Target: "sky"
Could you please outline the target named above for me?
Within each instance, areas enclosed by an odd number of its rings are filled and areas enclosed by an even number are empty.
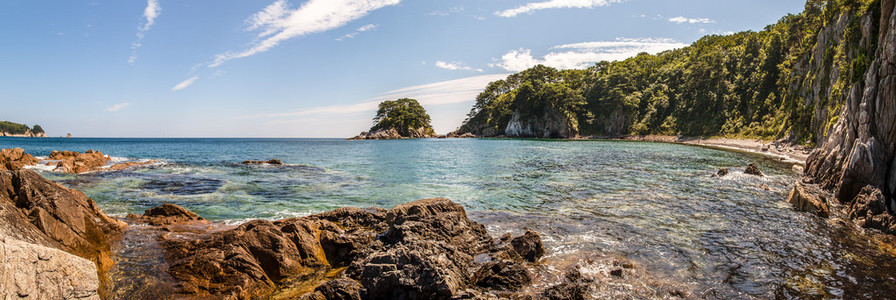
[[[103,0],[2,0],[0,10],[0,119],[29,125],[40,124],[50,136],[109,137],[350,137],[370,128],[378,102],[406,97],[417,99],[430,114],[435,131],[443,134],[458,128],[481,90],[489,83],[538,64],[564,69],[583,68],[602,60],[619,60],[644,52],[655,53],[688,45],[705,35],[761,30],[789,13],[800,13],[804,0],[440,0]]]

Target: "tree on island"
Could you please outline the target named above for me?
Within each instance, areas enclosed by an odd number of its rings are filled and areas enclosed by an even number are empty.
[[[376,115],[373,119],[375,125],[371,128],[371,132],[382,130],[395,129],[401,136],[410,137],[418,137],[422,134],[424,136],[430,136],[434,135],[434,131],[430,123],[431,121],[430,117],[416,99],[402,98],[394,101],[385,101],[380,104]]]
[[[45,133],[45,132],[40,125],[34,125],[34,128],[33,126],[32,131],[34,134]]]

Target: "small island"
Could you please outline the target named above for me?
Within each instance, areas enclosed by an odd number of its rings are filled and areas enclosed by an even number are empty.
[[[0,136],[23,137],[47,137],[45,132],[40,125],[34,125],[32,128],[27,125],[6,121],[0,121]]]
[[[374,126],[368,131],[363,132],[349,140],[384,139],[421,138],[437,137],[431,125],[431,119],[424,109],[416,99],[402,98],[391,101],[385,101],[379,104],[377,113],[373,120]]]

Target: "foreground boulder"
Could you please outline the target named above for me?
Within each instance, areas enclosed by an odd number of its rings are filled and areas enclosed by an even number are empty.
[[[28,299],[100,299],[98,292],[99,286],[96,266],[90,261],[61,250],[37,244],[26,242],[0,234],[0,294],[6,299],[19,298]]]
[[[0,150],[0,171],[5,170],[15,171],[25,166],[34,165],[40,161],[28,154],[21,148],[12,148],[10,149],[4,149]]]
[[[55,171],[77,174],[87,172],[94,171],[105,166],[111,159],[98,151],[88,150],[84,153],[82,153],[71,151],[54,151],[50,154],[49,159],[59,161],[56,165]]]
[[[896,204],[890,199],[888,200],[878,188],[869,185],[863,188],[853,201],[847,211],[850,218],[854,220],[860,227],[878,229],[886,233],[892,234],[896,234],[896,217],[889,212],[896,211]]]
[[[213,233],[197,239],[174,236],[161,238],[170,264],[169,274],[178,281],[181,295],[193,297],[272,297],[314,299],[447,299],[472,296],[493,290],[517,289],[531,281],[523,257],[536,259],[544,253],[538,233],[530,232],[499,249],[482,225],[469,220],[463,207],[447,199],[433,198],[400,205],[390,210],[347,208],[310,216],[273,221],[258,220],[245,223],[234,229]],[[473,260],[478,254],[502,259],[492,264],[483,265]],[[514,252],[516,259],[506,252]]]
[[[791,191],[788,198],[788,202],[792,204],[795,210],[807,212],[826,218],[830,216],[830,207],[827,199],[829,198],[828,193],[813,185],[797,182]]]

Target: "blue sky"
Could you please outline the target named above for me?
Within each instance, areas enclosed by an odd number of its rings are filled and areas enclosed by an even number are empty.
[[[0,120],[41,125],[50,136],[113,137],[349,137],[369,128],[378,101],[409,97],[418,99],[428,111],[438,134],[457,129],[478,93],[489,82],[539,63],[559,68],[582,68],[601,60],[622,59],[644,51],[653,53],[686,45],[708,34],[726,34],[747,30],[760,30],[789,13],[800,13],[804,0],[494,0],[490,1],[350,0],[156,0],[72,1],[0,0],[0,107]]]

